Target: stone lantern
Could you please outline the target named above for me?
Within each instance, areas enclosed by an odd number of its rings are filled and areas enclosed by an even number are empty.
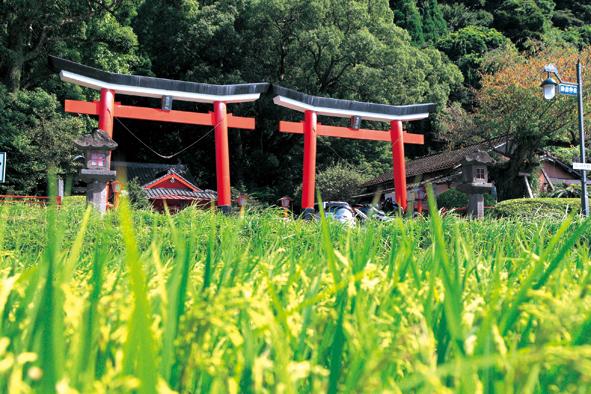
[[[461,163],[462,171],[461,182],[457,188],[467,194],[469,199],[467,210],[468,216],[478,219],[484,218],[484,193],[490,193],[494,186],[488,181],[488,165],[495,162],[486,151],[479,151],[467,155]]]
[[[284,217],[286,217],[287,219],[289,210],[292,200],[292,198],[288,196],[284,196],[279,199],[276,201],[280,202],[281,206],[283,209],[284,213]]]
[[[75,142],[76,146],[84,151],[86,162],[86,168],[81,169],[80,174],[80,179],[87,183],[87,202],[92,204],[99,212],[105,213],[107,204],[107,183],[116,178],[116,172],[110,169],[110,152],[118,146],[116,142],[111,139],[106,132],[95,128],[91,133],[78,138]]]

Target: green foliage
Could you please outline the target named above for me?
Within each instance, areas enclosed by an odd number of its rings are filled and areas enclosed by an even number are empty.
[[[591,4],[587,1],[557,0],[553,0],[556,5],[552,20],[555,26],[564,29],[575,26],[582,27],[589,24],[591,17]]]
[[[368,177],[352,166],[341,163],[338,163],[318,173],[316,177],[316,188],[320,193],[324,201],[351,201],[351,197],[359,194],[361,190],[360,186],[369,179]]]
[[[436,42],[440,37],[447,33],[447,25],[440,7],[437,0],[419,0],[419,8],[421,13],[423,33],[426,41],[432,43]]]
[[[506,217],[530,219],[551,219],[549,218],[559,219],[564,218],[572,212],[580,212],[581,203],[580,199],[572,198],[528,198],[526,199],[518,199],[506,200],[498,203],[495,207],[496,214],[502,217]]]
[[[0,236],[4,253],[0,263],[0,392],[197,392],[358,392],[527,392],[534,387],[560,387],[560,392],[577,393],[591,374],[585,366],[591,361],[589,329],[591,319],[589,243],[589,221],[572,220],[515,221],[511,219],[468,221],[433,214],[431,218],[383,223],[372,221],[363,226],[347,228],[328,222],[278,221],[278,212],[270,210],[255,215],[229,216],[189,208],[171,217],[146,211],[131,211],[124,202],[121,210],[100,216],[75,204],[51,209],[13,205],[0,208]]]
[[[576,146],[568,147],[550,146],[545,150],[550,154],[569,166],[572,166],[572,163],[578,161],[580,157],[580,147]]]
[[[526,48],[529,40],[541,40],[544,34],[550,26],[554,5],[553,0],[504,0],[494,11],[494,20],[493,27],[501,31],[517,45],[521,48]]]
[[[510,46],[512,42],[496,30],[486,27],[474,26],[470,26],[448,34],[437,42],[438,49],[447,54],[454,63],[459,67],[463,74],[467,85],[478,88],[479,86],[482,62],[486,53],[500,48],[504,48]]]
[[[462,3],[454,2],[450,4],[442,4],[441,9],[445,20],[450,31],[456,31],[469,26],[476,26],[487,27],[491,25],[493,21],[493,15],[487,11],[482,9],[473,9]]]
[[[555,186],[554,190],[553,190],[548,193],[548,197],[559,198],[581,198],[581,184],[577,183],[573,184],[566,184],[562,183]]]
[[[74,160],[75,156],[81,154],[76,149],[73,143],[74,139],[85,131],[86,126],[82,119],[64,115],[60,112],[61,107],[55,96],[51,95],[40,89],[36,89],[31,91],[21,90],[15,93],[8,93],[4,87],[0,85],[0,150],[8,152],[7,159],[6,183],[0,186],[3,194],[21,194],[48,193],[45,188],[47,171],[50,167],[54,167],[60,175],[73,175],[76,171],[77,167]]]
[[[437,207],[440,208],[452,209],[455,208],[465,208],[468,204],[468,195],[456,189],[450,189],[437,196]],[[496,202],[493,197],[489,194],[484,194],[485,206],[494,206]]]
[[[411,36],[414,43],[420,46],[424,43],[425,39],[423,32],[422,21],[421,16],[417,7],[416,0],[391,0],[390,4],[394,12],[394,20],[395,24],[405,29]]]
[[[47,83],[47,55],[52,54],[65,56],[73,60],[84,60],[86,64],[103,66],[106,70],[129,72],[138,64],[144,64],[144,60],[138,54],[135,35],[128,24],[137,6],[137,0],[112,0],[83,2],[76,0],[56,1],[8,0],[0,3],[0,69],[3,80],[9,91],[14,92],[24,84],[28,86],[52,85]]]
[[[129,200],[134,209],[151,209],[152,206],[149,200],[146,192],[142,185],[135,178],[128,181],[126,185],[126,189]]]

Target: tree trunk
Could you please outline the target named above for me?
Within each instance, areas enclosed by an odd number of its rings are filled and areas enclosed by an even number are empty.
[[[523,198],[526,194],[526,189],[523,177],[518,174],[522,172],[531,174],[538,164],[537,145],[534,141],[520,141],[518,146],[512,154],[509,162],[505,166],[500,166],[493,170],[493,176],[496,184],[499,200],[518,198]]]
[[[8,58],[9,63],[5,81],[5,83],[9,91],[13,93],[20,89],[23,69],[24,61],[22,56],[18,55],[13,55]]]

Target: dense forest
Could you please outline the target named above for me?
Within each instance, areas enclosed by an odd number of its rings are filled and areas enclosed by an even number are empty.
[[[511,187],[518,170],[535,168],[538,152],[555,147],[568,148],[577,144],[575,103],[566,97],[546,103],[538,90],[544,62],[557,63],[565,79],[575,79],[574,66],[578,57],[588,66],[591,40],[591,0],[313,0],[30,0],[1,0],[0,5],[0,150],[8,152],[7,183],[0,188],[3,193],[43,193],[47,166],[56,165],[64,175],[74,174],[77,167],[72,139],[96,125],[96,119],[63,114],[64,98],[97,99],[97,92],[62,83],[48,65],[48,55],[55,55],[109,71],[217,84],[268,81],[315,95],[392,104],[436,102],[439,110],[429,120],[406,125],[412,131],[426,134],[425,147],[408,147],[407,156],[413,157],[482,139],[509,135],[520,143],[512,163],[506,170],[500,195],[519,194],[519,188]],[[283,194],[293,195],[301,179],[302,137],[277,133],[278,120],[301,119],[301,115],[275,107],[268,97],[254,103],[229,106],[232,113],[257,117],[256,131],[230,130],[232,186],[268,202]],[[184,163],[201,187],[215,187],[214,143],[211,133],[194,147],[171,159],[162,158],[186,147],[210,131],[203,127],[126,120],[115,124],[114,138],[120,145],[114,157],[132,161]],[[320,138],[318,146],[318,169],[320,173],[338,167],[352,174],[352,179],[366,179],[390,167],[391,154],[387,143]],[[157,100],[117,96],[123,103],[159,107]],[[207,105],[178,102],[174,109],[208,111]],[[369,122],[363,127],[383,129],[387,126]]]

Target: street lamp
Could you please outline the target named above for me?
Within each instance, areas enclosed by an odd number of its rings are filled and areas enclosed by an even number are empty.
[[[578,97],[578,115],[580,139],[580,157],[581,163],[576,163],[582,172],[581,189],[581,200],[583,215],[589,218],[589,206],[587,190],[587,171],[589,166],[586,163],[585,140],[584,122],[583,101],[583,92],[582,69],[580,59],[578,59],[576,68],[577,74],[577,83],[571,83],[562,80],[556,67],[552,64],[546,65],[543,70],[547,73],[547,78],[542,82],[541,86],[546,100],[551,100],[555,97],[557,86],[560,94]],[[558,83],[552,78],[552,74],[558,79]]]

